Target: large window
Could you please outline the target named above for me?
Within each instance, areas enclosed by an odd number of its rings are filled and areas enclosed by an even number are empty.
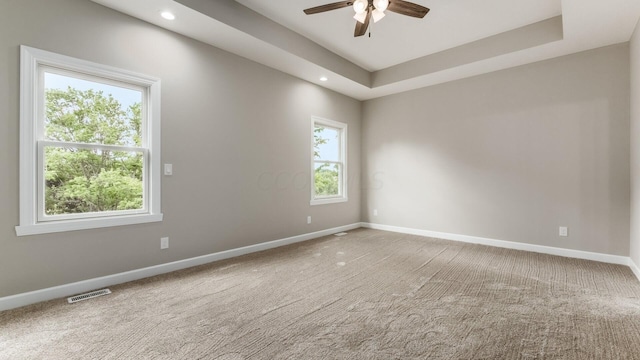
[[[24,235],[123,225],[163,220],[160,211],[160,148],[159,79],[23,46],[21,52],[20,224],[16,229],[17,235]]]
[[[311,205],[341,202],[347,201],[347,195],[346,176],[347,172],[346,155],[347,124],[325,119],[313,117],[312,122],[312,168]]]

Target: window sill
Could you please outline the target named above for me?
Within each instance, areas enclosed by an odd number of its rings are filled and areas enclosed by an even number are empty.
[[[319,205],[337,203],[347,202],[349,198],[344,197],[340,197],[338,198],[330,198],[318,199],[314,199],[310,201],[310,205]]]
[[[129,225],[155,222],[159,222],[163,220],[163,214],[146,214],[142,215],[137,215],[117,216],[105,218],[99,218],[59,221],[15,226],[16,236],[22,236],[81,230]]]

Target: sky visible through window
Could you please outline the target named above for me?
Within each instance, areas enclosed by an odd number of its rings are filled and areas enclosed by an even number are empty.
[[[106,95],[110,94],[121,104],[121,108],[125,111],[133,104],[142,102],[142,93],[139,91],[111,85],[66,76],[48,72],[45,72],[45,89],[54,89],[65,90],[69,87],[79,90],[84,91],[92,89],[95,91],[101,91]]]
[[[340,161],[339,150],[339,143],[338,130],[332,128],[324,127],[324,130],[319,134],[322,138],[328,141],[324,144],[320,144],[318,147],[319,159],[333,161]]]

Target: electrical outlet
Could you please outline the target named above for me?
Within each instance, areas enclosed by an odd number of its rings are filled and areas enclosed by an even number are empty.
[[[565,227],[561,226],[560,228],[559,226],[559,236],[564,237],[568,237],[568,227]]]
[[[161,249],[167,249],[169,246],[169,239],[168,237],[164,237],[162,238],[161,239]]]
[[[311,216],[307,216],[307,224],[311,224]]]
[[[375,209],[373,211],[373,216],[378,216],[378,211],[379,210]]]

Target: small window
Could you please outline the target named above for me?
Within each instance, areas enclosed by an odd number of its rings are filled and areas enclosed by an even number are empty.
[[[311,174],[312,184],[311,189],[312,193],[311,200],[311,205],[323,204],[347,201],[347,195],[346,176],[347,172],[346,153],[347,124],[329,120],[314,117],[312,120],[312,167]]]
[[[22,62],[21,67],[20,224],[16,229],[17,235],[25,235],[141,223],[163,220],[160,212],[159,133],[159,79],[23,46],[21,50]]]

